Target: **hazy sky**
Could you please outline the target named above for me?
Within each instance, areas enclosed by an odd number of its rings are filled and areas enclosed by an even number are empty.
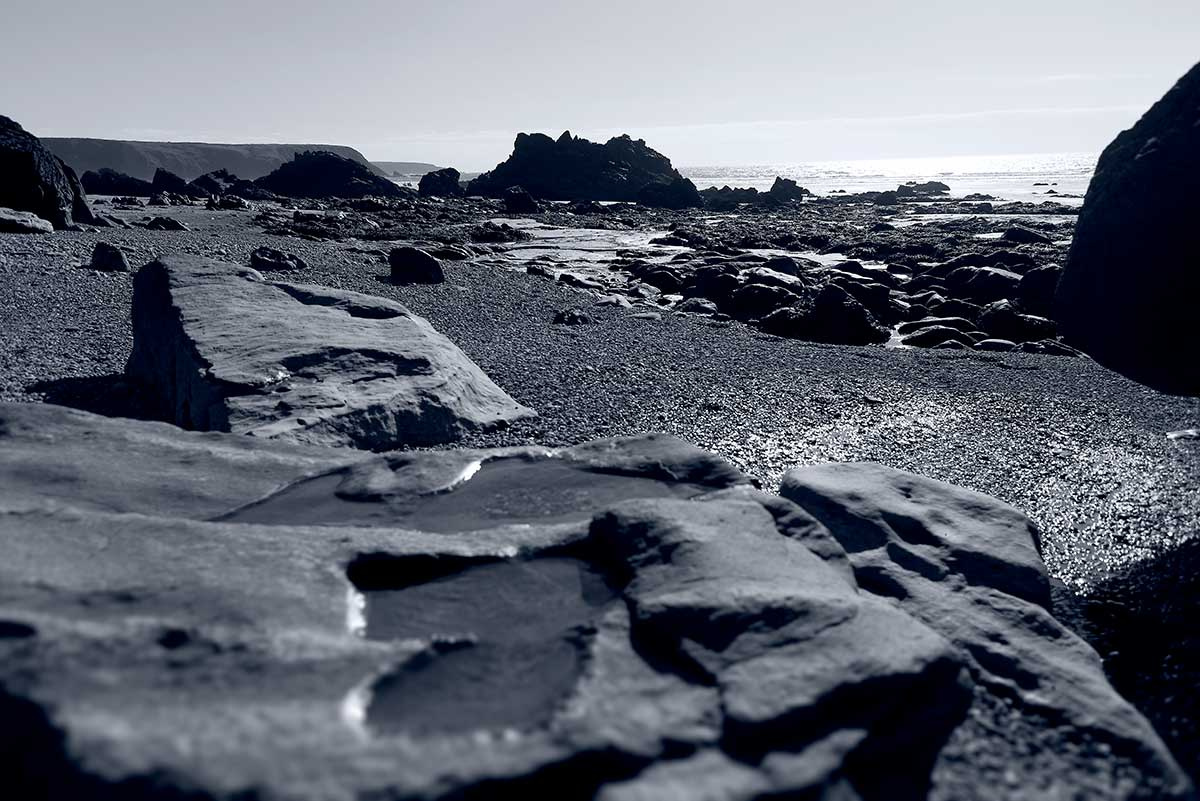
[[[594,139],[629,131],[685,166],[863,158],[1097,150],[1133,121],[1200,57],[1200,0],[1017,0],[983,3],[967,0],[726,0],[594,0],[585,3],[524,0],[152,0],[0,0],[0,110],[38,135],[233,142],[321,142],[353,145],[374,160],[425,160],[469,170],[491,167],[508,154],[516,131],[573,132]]]

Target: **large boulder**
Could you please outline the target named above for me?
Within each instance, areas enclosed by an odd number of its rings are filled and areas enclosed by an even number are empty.
[[[151,195],[179,195],[196,199],[206,198],[209,194],[206,190],[191,184],[182,177],[159,166],[156,170],[151,183]]]
[[[29,234],[52,233],[54,228],[51,222],[31,212],[14,210],[0,207],[0,233],[12,233]]]
[[[389,254],[390,277],[393,282],[405,284],[433,284],[445,282],[445,273],[440,260],[424,250],[409,246],[401,246],[391,250]]]
[[[1200,210],[1200,63],[1191,70],[1130,129],[1120,133],[1101,155],[1080,213],[1067,263],[1057,291],[1057,317],[1066,340],[1107,366],[1162,391],[1200,395],[1200,358],[1195,325],[1196,298],[1200,296],[1200,252],[1197,248],[1196,223]]]
[[[13,798],[272,798],[289,799],[582,797],[608,799],[993,799],[999,797],[1186,799],[1192,788],[1146,721],[1109,687],[1096,654],[1048,614],[1049,586],[1028,519],[991,498],[871,465],[826,465],[792,472],[783,487],[799,504],[752,489],[746,477],[718,458],[665,435],[606,440],[561,449],[521,448],[369,454],[103,417],[46,405],[0,403],[0,768]]]
[[[76,223],[94,223],[95,219],[81,185],[74,171],[45,147],[38,138],[27,132],[11,118],[0,115],[0,206],[18,211],[30,212],[48,221],[57,229],[66,228]]]
[[[446,197],[461,197],[464,193],[464,189],[460,183],[461,175],[457,169],[448,167],[424,174],[418,184],[418,193],[423,196]]]
[[[773,184],[767,193],[773,198],[782,202],[803,201],[805,197],[812,194],[810,191],[798,185],[796,181],[792,179],[787,179],[777,176]]]
[[[781,308],[761,320],[762,329],[778,336],[834,344],[857,345],[878,344],[888,341],[889,334],[863,305],[842,288],[833,284],[827,284],[805,303]]]
[[[653,208],[662,208],[676,210],[691,208],[700,208],[704,206],[704,200],[693,183],[688,179],[680,177],[667,182],[655,182],[644,185],[637,193],[636,199],[639,204]]]
[[[139,197],[148,197],[156,193],[152,183],[117,171],[108,167],[93,171],[85,171],[81,177],[81,183],[85,191],[94,195],[105,195]]]
[[[568,130],[555,140],[543,134],[517,134],[512,155],[494,169],[475,178],[468,184],[468,193],[498,198],[511,186],[522,186],[535,197],[550,200],[592,200],[637,201],[639,193],[650,184],[670,185],[682,179],[668,158],[648,147],[643,140],[633,140],[627,135],[615,137],[603,145],[572,136]],[[699,196],[686,191],[686,187],[679,186],[672,190],[650,190],[651,192],[666,191],[673,197],[687,195],[687,202],[699,205]]]
[[[301,198],[361,198],[370,196],[387,197],[400,197],[406,194],[401,187],[359,162],[327,151],[306,151],[295,155],[293,160],[283,164],[271,173],[254,181],[261,188],[278,195]]]
[[[320,287],[268,282],[255,270],[200,257],[163,257],[143,267],[135,278],[133,306],[134,347],[127,366],[128,375],[145,386],[163,418],[190,429],[229,431],[263,437],[377,450],[451,442],[469,432],[497,427],[534,414],[504,393],[466,355],[425,321],[397,302]]]

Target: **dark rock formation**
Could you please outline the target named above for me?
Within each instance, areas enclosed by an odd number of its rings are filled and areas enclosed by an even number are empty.
[[[377,450],[451,442],[467,432],[495,427],[533,414],[501,390],[451,342],[398,302],[320,287],[267,282],[253,269],[192,257],[164,257],[141,268],[135,280],[133,306],[134,347],[127,366],[128,376],[141,382],[159,405],[159,415],[184,427]]]
[[[680,177],[664,183],[658,182],[646,184],[636,193],[636,201],[640,204],[648,207],[678,210],[704,207],[704,201],[691,180]]]
[[[449,167],[427,173],[420,180],[418,186],[419,194],[423,196],[450,197],[459,197],[464,194],[464,190],[460,183],[461,174],[454,168]]]
[[[782,202],[803,201],[805,197],[813,194],[808,190],[799,186],[796,181],[777,176],[773,184],[767,193],[773,198]]]
[[[75,172],[47,149],[38,138],[27,132],[17,122],[0,115],[0,207],[30,212],[48,221],[57,229],[66,228],[76,223],[94,223],[94,217]]]
[[[155,172],[151,185],[151,191],[153,195],[177,195],[197,199],[204,199],[210,193],[199,187],[192,185],[181,177],[162,168],[158,168]]]
[[[261,272],[289,271],[307,269],[308,265],[298,256],[268,247],[262,246],[252,252],[250,258],[250,267]]]
[[[1053,242],[1052,238],[1038,231],[1032,229],[1026,226],[1018,225],[1014,225],[1005,230],[1002,236],[1004,241],[1020,244],[1050,244]]]
[[[1050,587],[1028,518],[991,498],[876,465],[822,465],[789,472],[780,497],[752,490],[739,471],[711,455],[664,435],[599,441],[562,449],[522,448],[367,454],[102,417],[46,405],[0,403],[0,743],[0,767],[13,798],[458,798],[582,797],[604,799],[787,798],[992,801],[1001,787],[1048,797],[1188,800],[1193,789],[1153,730],[1107,683],[1098,655],[1049,614]]]
[[[372,196],[385,197],[403,197],[406,193],[397,185],[358,162],[330,152],[308,151],[296,155],[293,160],[282,165],[269,175],[259,178],[255,184],[277,195],[301,198],[360,198]]]
[[[83,173],[81,177],[81,184],[86,192],[95,195],[107,195],[141,197],[148,197],[155,193],[151,182],[120,173],[110,168],[105,167],[95,171],[88,171]]]
[[[190,230],[185,224],[173,218],[162,216],[155,216],[144,225],[148,230],[167,231],[186,231]]]
[[[30,234],[49,233],[53,232],[54,228],[50,221],[28,211],[17,211],[12,209],[0,207],[0,233],[26,233]]]
[[[639,192],[652,183],[670,184],[682,178],[666,157],[649,148],[643,140],[633,140],[627,135],[615,137],[603,145],[572,136],[568,130],[555,140],[543,134],[517,134],[512,155],[494,169],[475,178],[468,184],[468,193],[499,198],[509,187],[522,186],[537,198],[551,200],[592,200],[637,201]]]
[[[1200,252],[1196,244],[1197,219],[1200,214],[1200,63],[1191,70],[1130,129],[1119,134],[1102,154],[1075,227],[1073,243],[1057,293],[1057,317],[1065,339],[1103,364],[1162,391],[1200,395],[1200,360],[1196,331],[1196,300],[1200,295]]]
[[[802,304],[782,308],[763,319],[762,328],[769,333],[781,336],[825,343],[854,345],[878,344],[887,341],[889,334],[858,301],[842,288],[828,283],[811,299]]]
[[[538,213],[542,210],[536,199],[526,190],[520,186],[511,186],[502,193],[505,212],[509,214],[527,214]]]
[[[390,277],[393,282],[405,284],[433,284],[445,282],[445,274],[441,262],[424,250],[408,246],[393,248],[389,254]]]
[[[126,255],[119,247],[105,242],[99,242],[95,245],[89,265],[91,269],[108,272],[130,272],[130,267]]]

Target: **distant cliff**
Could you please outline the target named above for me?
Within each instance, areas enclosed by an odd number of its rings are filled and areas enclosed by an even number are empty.
[[[107,168],[144,180],[151,180],[156,169],[161,167],[188,180],[219,169],[225,169],[241,178],[251,180],[268,174],[299,152],[316,150],[329,151],[366,165],[377,174],[383,173],[356,150],[347,146],[316,144],[225,144],[127,141],[81,138],[41,138],[46,147],[79,173]]]
[[[395,176],[421,176],[441,168],[437,165],[420,162],[400,162],[374,161],[373,165],[383,171],[384,175]]]

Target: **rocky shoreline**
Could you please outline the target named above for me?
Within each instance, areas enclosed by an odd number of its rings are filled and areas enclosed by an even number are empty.
[[[305,153],[253,183],[219,171],[190,182],[161,173],[137,196],[84,197],[70,170],[29,145],[49,185],[53,234],[15,214],[0,237],[0,516],[7,591],[0,600],[0,708],[22,727],[0,727],[19,784],[62,795],[155,798],[193,789],[202,798],[500,797],[570,788],[583,798],[691,797],[698,786],[731,799],[794,794],[826,798],[1192,798],[1200,763],[1194,636],[1193,536],[1200,527],[1200,399],[1162,394],[1108,371],[1059,338],[1057,286],[1071,251],[1078,207],[954,197],[938,182],[902,185],[893,192],[818,197],[780,180],[770,192],[698,191],[644,144],[622,136],[602,146],[565,136],[518,139],[515,158],[462,191],[453,169],[430,174],[419,191],[405,190],[334,154]],[[639,171],[615,178],[604,159],[633,151]],[[540,158],[576,164],[566,185]],[[512,174],[542,176],[533,193],[512,185]],[[580,199],[598,185],[618,202]]]

